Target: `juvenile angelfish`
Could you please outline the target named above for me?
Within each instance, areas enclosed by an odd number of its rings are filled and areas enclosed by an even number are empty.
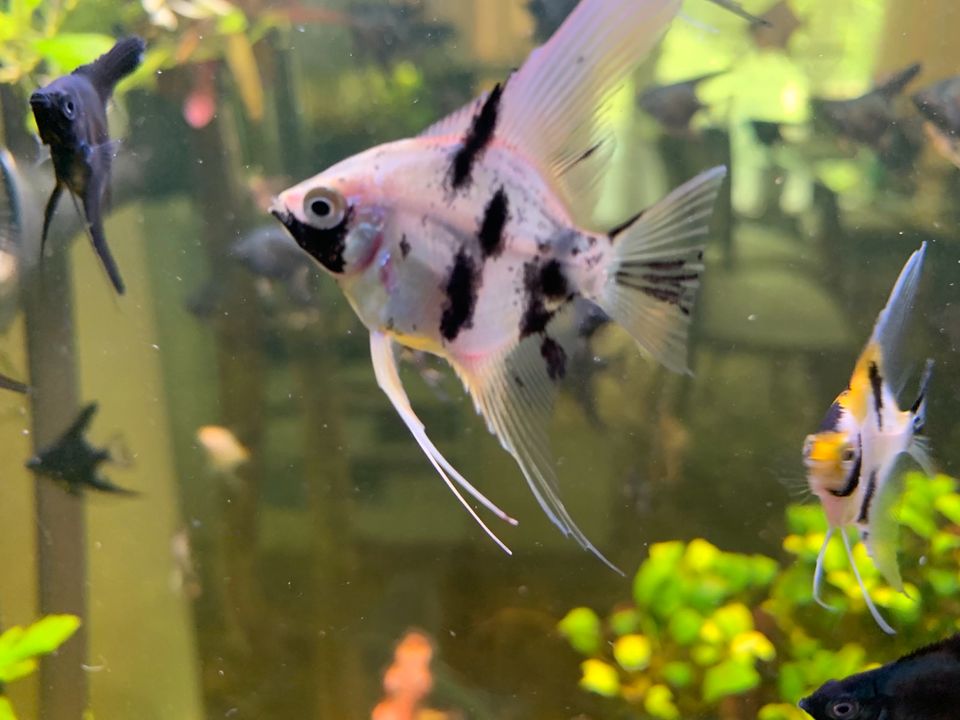
[[[30,101],[42,142],[50,147],[56,178],[56,183],[45,209],[41,240],[41,257],[53,216],[64,188],[80,199],[92,243],[118,294],[124,294],[124,285],[119,270],[107,244],[103,229],[102,210],[108,191],[111,165],[115,144],[109,139],[106,106],[118,81],[135,70],[140,64],[145,48],[144,41],[137,37],[128,37],[117,42],[112,49],[92,62],[77,68],[70,74],[56,79],[31,95]]]
[[[504,550],[509,551],[474,512],[461,489],[506,522],[516,522],[475,489],[436,449],[410,405],[396,369],[393,343],[440,355],[454,368],[488,427],[517,462],[539,504],[561,531],[607,562],[572,520],[559,495],[546,432],[557,384],[565,375],[570,350],[561,328],[576,303],[593,302],[628,331],[644,351],[673,371],[686,372],[686,335],[703,266],[702,255],[714,200],[726,171],[715,167],[681,186],[657,204],[609,229],[588,228],[612,146],[605,104],[678,13],[680,0],[583,0],[545,45],[534,51],[519,70],[485,94],[416,137],[381,145],[348,159],[282,193],[271,210],[301,246],[335,279],[368,331],[376,379],[435,468],[471,515]]]
[[[926,394],[932,370],[932,361],[928,360],[921,380],[919,394],[909,409],[901,410],[897,398],[907,374],[901,357],[909,313],[914,303],[926,250],[925,242],[909,259],[900,274],[885,307],[880,313],[869,341],[859,357],[848,386],[831,405],[818,431],[805,439],[803,457],[810,489],[821,501],[829,526],[817,559],[813,588],[814,600],[828,608],[820,597],[824,554],[833,534],[839,530],[851,566],[869,610],[880,627],[887,633],[895,633],[872,602],[855,564],[844,528],[855,524],[875,566],[890,586],[898,590],[903,589],[897,558],[897,524],[890,511],[901,490],[901,474],[895,471],[903,455],[909,455],[929,475],[934,471],[923,432],[926,406]]]
[[[960,635],[955,635],[943,641],[924,647],[881,667],[837,681],[832,679],[811,695],[800,701],[799,706],[816,720],[955,720],[960,714]]]

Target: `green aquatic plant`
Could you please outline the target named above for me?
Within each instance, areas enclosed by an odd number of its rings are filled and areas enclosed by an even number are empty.
[[[905,492],[894,511],[904,529],[901,548],[907,595],[887,587],[859,543],[853,557],[875,602],[885,609],[900,634],[893,642],[875,628],[838,539],[825,556],[827,598],[837,612],[826,611],[813,601],[811,587],[817,552],[826,532],[826,521],[818,505],[790,505],[785,513],[789,533],[782,544],[786,555],[782,562],[766,556],[724,552],[702,539],[656,543],[634,577],[632,601],[617,606],[604,618],[588,607],[573,608],[559,623],[559,630],[583,659],[581,688],[626,704],[643,717],[672,720],[716,709],[748,694],[760,720],[798,720],[807,716],[795,706],[797,701],[827,680],[852,674],[902,654],[925,641],[940,639],[960,629],[960,496],[953,478],[912,473],[905,478]]]
[[[16,720],[16,716],[4,690],[5,684],[30,676],[38,669],[38,658],[54,652],[68,640],[80,626],[80,619],[73,615],[49,615],[37,621],[28,627],[14,626],[0,634],[0,720]]]

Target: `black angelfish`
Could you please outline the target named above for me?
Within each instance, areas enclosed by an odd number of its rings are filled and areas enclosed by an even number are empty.
[[[873,670],[857,674],[840,681],[829,681],[810,696],[800,701],[799,706],[817,720],[956,720],[960,715],[960,633],[942,641],[920,649],[898,660]]]
[[[697,97],[697,87],[703,82],[721,75],[723,71],[707,74],[672,84],[651,86],[639,96],[638,102],[642,109],[657,120],[667,132],[683,135],[690,133],[690,124],[695,114],[706,107]]]
[[[113,459],[108,449],[93,447],[84,436],[98,407],[96,403],[91,403],[82,409],[78,417],[59,439],[27,461],[26,467],[36,474],[49,478],[61,484],[71,494],[79,495],[85,487],[102,492],[129,495],[137,495],[135,491],[129,490],[113,484],[98,471],[100,465]]]
[[[31,95],[30,102],[43,143],[50,146],[56,177],[56,185],[46,205],[41,242],[41,257],[51,221],[62,192],[65,187],[82,202],[86,221],[93,245],[118,293],[123,295],[124,285],[105,238],[102,221],[102,209],[109,183],[111,162],[115,146],[109,139],[106,105],[118,81],[135,70],[142,60],[146,45],[140,37],[128,37],[118,41],[112,49],[89,64],[81,66],[68,75],[60,77]]]

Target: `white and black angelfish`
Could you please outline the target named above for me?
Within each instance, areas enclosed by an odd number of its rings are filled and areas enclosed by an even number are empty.
[[[540,506],[562,531],[605,560],[572,519],[559,496],[546,432],[557,384],[565,376],[568,353],[559,326],[575,302],[593,302],[630,333],[642,350],[675,372],[685,372],[687,331],[703,264],[703,250],[714,200],[726,172],[723,166],[711,169],[673,191],[662,201],[613,228],[588,228],[612,147],[604,105],[664,32],[679,10],[680,0],[583,0],[546,44],[533,52],[522,67],[501,84],[416,137],[381,145],[348,159],[282,193],[271,210],[302,247],[334,277],[369,332],[376,379],[439,474],[481,526],[506,550],[465,499],[462,490],[503,520],[516,523],[464,479],[433,444],[410,405],[397,372],[393,343],[441,355],[455,370],[490,429],[516,460]]]
[[[880,627],[890,634],[894,632],[875,607],[855,565],[844,528],[854,524],[859,530],[863,541],[878,570],[891,587],[902,591],[903,585],[897,559],[897,524],[889,508],[900,495],[900,473],[895,471],[903,455],[909,455],[929,475],[933,470],[923,431],[926,407],[926,395],[933,364],[927,361],[917,397],[908,409],[901,411],[897,397],[908,374],[903,357],[908,318],[916,297],[926,249],[925,242],[908,260],[899,276],[886,305],[879,315],[869,341],[859,357],[848,385],[835,399],[817,432],[806,437],[803,453],[810,489],[821,500],[829,527],[817,560],[813,588],[814,599],[823,606],[820,596],[824,554],[833,534],[839,530],[851,566],[869,610]]]

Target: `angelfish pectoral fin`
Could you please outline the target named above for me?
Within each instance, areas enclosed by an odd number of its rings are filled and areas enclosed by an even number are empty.
[[[499,440],[503,448],[514,457],[538,503],[553,523],[617,573],[624,574],[594,546],[572,519],[560,498],[546,431],[553,404],[555,382],[564,374],[566,352],[555,339],[548,336],[530,336],[501,356],[474,363],[452,359],[451,363],[473,399],[476,407],[486,420],[488,428]]]
[[[413,410],[400,380],[393,351],[391,339],[383,333],[371,332],[370,337],[371,357],[378,385],[383,390],[437,472],[467,511],[488,535],[508,554],[513,553],[484,522],[466,500],[460,491],[462,489],[499,518],[512,525],[516,525],[517,521],[508,515],[469,483],[444,457],[428,437],[424,426]]]
[[[52,191],[44,210],[44,217],[42,229],[40,251],[40,261],[43,261],[45,250],[45,245],[48,235],[50,226],[63,190],[62,184],[58,181]]]
[[[117,265],[108,246],[104,232],[101,211],[101,205],[103,194],[103,180],[91,180],[82,201],[89,234],[94,248],[117,293],[121,295],[125,293],[125,287]]]
[[[836,612],[836,608],[828,604],[822,599],[821,590],[824,571],[824,560],[826,552],[836,528],[830,526],[827,531],[817,556],[814,574],[812,594],[815,602],[825,609]]]

